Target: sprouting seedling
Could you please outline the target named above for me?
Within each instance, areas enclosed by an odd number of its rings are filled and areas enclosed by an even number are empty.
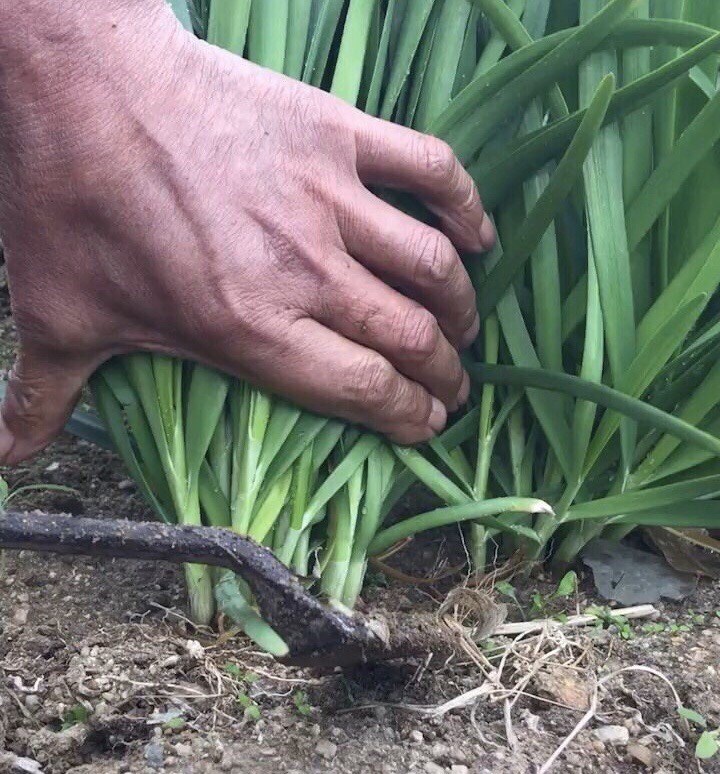
[[[598,627],[601,628],[605,625],[610,626],[614,626],[617,628],[618,636],[622,639],[628,640],[633,639],[634,635],[633,629],[629,621],[626,617],[617,614],[609,608],[592,605],[585,610],[586,614],[595,616],[597,619]]]
[[[241,707],[245,718],[254,722],[260,719],[261,714],[260,709],[256,701],[247,692],[258,677],[254,672],[243,670],[236,662],[228,662],[221,667],[225,673],[229,675],[233,683],[235,691],[235,701],[239,707]]]
[[[312,715],[312,707],[309,702],[306,692],[301,690],[296,690],[293,695],[293,702],[298,713],[301,715],[306,717]]]
[[[222,666],[223,670],[235,680],[249,685],[253,683],[258,679],[258,675],[253,672],[241,669],[239,665],[234,662],[228,662]]]
[[[162,724],[162,729],[176,730],[180,730],[186,726],[186,720],[181,716],[176,716],[169,719]]]
[[[575,572],[571,570],[566,573],[560,581],[555,591],[551,594],[550,599],[561,599],[569,597],[576,591],[577,585],[577,576]]]
[[[63,716],[61,729],[66,730],[76,725],[86,722],[89,716],[88,708],[81,704],[76,704],[67,711]]]
[[[494,587],[497,592],[511,599],[525,620],[525,614],[517,596],[517,592],[514,586],[508,581],[498,581]]]
[[[77,495],[78,491],[70,487],[62,485],[57,485],[48,483],[32,484],[16,487],[11,489],[4,478],[0,475],[0,511],[5,510],[11,501],[23,494],[32,491],[54,491]]]
[[[236,702],[243,710],[244,717],[252,721],[258,721],[261,716],[260,709],[257,703],[245,692],[239,692],[236,696]]]
[[[547,615],[549,602],[565,599],[572,595],[576,591],[577,585],[577,576],[575,572],[571,570],[566,573],[560,580],[556,589],[549,594],[544,596],[537,592],[532,595],[532,604],[531,617],[542,617]]]
[[[705,717],[694,709],[682,706],[678,708],[678,714],[686,720],[703,730],[697,740],[695,748],[695,757],[702,760],[706,760],[715,756],[720,749],[720,743],[717,741],[720,736],[720,727],[709,731],[707,721]]]
[[[720,729],[716,729],[712,731],[703,731],[698,739],[695,749],[695,755],[698,759],[705,760],[714,756],[720,749],[718,742],[718,735],[720,735]]]

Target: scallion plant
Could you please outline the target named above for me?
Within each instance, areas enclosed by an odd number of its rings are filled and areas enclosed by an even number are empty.
[[[698,0],[679,5],[660,0],[580,0],[579,5],[545,0],[198,0],[173,0],[180,19],[208,41],[333,93],[375,116],[435,134],[448,141],[477,182],[500,236],[490,256],[466,256],[484,326],[465,363],[475,383],[470,407],[442,435],[420,449],[401,448],[363,430],[302,411],[279,398],[193,363],[143,353],[118,358],[102,367],[93,379],[97,404],[130,471],[161,519],[231,528],[264,544],[332,601],[352,608],[361,590],[368,560],[425,528],[466,523],[472,563],[478,572],[486,566],[488,547],[540,559],[552,548],[557,562],[568,562],[596,534],[617,539],[637,525],[714,526],[720,523],[720,439],[720,310],[716,301],[720,273],[720,97],[717,92],[720,10]],[[191,564],[186,571],[193,616],[207,623],[216,608],[233,617],[262,647],[281,656],[285,645],[257,614],[247,589],[231,574]],[[439,508],[392,524],[391,511],[410,486],[419,482],[438,497]],[[391,203],[422,219],[422,207],[400,194],[392,194]]]

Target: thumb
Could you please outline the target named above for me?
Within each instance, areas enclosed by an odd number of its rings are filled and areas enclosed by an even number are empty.
[[[9,377],[4,399],[0,411],[0,464],[14,465],[41,450],[60,433],[75,405],[85,382],[90,375],[92,368],[54,357],[43,356],[22,350]]]

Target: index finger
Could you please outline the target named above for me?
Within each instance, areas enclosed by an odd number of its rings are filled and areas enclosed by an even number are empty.
[[[471,177],[464,169],[448,144],[441,140],[392,123],[366,116],[362,119],[356,135],[358,173],[364,183],[382,185],[408,191],[420,197],[431,211],[439,217],[446,233],[461,250],[476,252],[491,249],[495,240],[494,228],[484,209],[477,189]]]

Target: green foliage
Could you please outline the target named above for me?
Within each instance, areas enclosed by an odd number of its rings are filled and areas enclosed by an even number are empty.
[[[707,760],[715,756],[720,749],[720,744],[718,740],[720,737],[720,729],[708,729],[708,721],[702,714],[691,708],[682,706],[678,708],[678,714],[683,718],[702,730],[696,742],[694,751],[695,757],[701,760]]]
[[[256,673],[246,670],[241,669],[235,662],[228,662],[221,668],[234,679],[249,685],[257,681],[258,677]]]
[[[84,723],[88,720],[90,714],[87,708],[81,704],[76,704],[66,711],[62,718],[61,726],[61,730],[66,730],[76,725]]]
[[[621,639],[628,640],[634,639],[635,633],[629,620],[625,617],[614,612],[610,607],[590,606],[585,610],[585,614],[597,617],[597,624],[598,628],[611,627],[615,627],[617,634]]]
[[[565,599],[576,593],[577,587],[577,576],[575,572],[571,570],[566,573],[560,580],[556,589],[544,596],[536,592],[531,595],[532,606],[530,612],[530,618],[548,617],[552,615],[551,604],[556,601]],[[554,613],[554,617],[557,618],[563,614]]]
[[[6,480],[0,475],[0,512],[5,509],[12,500],[24,494],[34,491],[53,491],[76,495],[79,494],[76,489],[62,485],[56,485],[48,483],[23,485],[10,488]]]
[[[498,593],[508,597],[520,608],[520,603],[517,596],[517,592],[514,586],[508,581],[499,581],[494,585],[494,590]]]
[[[247,720],[255,722],[261,719],[261,712],[257,703],[246,693],[240,690],[236,695],[235,700],[237,704],[243,711],[243,715]]]
[[[707,726],[707,721],[701,714],[694,710],[683,706],[677,709],[680,716],[693,723],[704,728]]]
[[[695,748],[695,755],[698,759],[705,760],[713,758],[720,748],[718,741],[718,737],[720,734],[720,730],[717,729],[713,731],[703,731],[697,741]]]
[[[568,571],[560,581],[556,589],[551,596],[552,599],[561,599],[566,598],[574,594],[577,589],[577,577],[575,571]]]
[[[4,509],[6,505],[9,495],[9,487],[5,479],[0,475],[0,510]]]
[[[162,726],[163,729],[169,729],[175,731],[181,730],[185,727],[187,723],[185,719],[181,716],[177,716],[171,718],[163,723]]]
[[[308,700],[307,694],[303,690],[298,690],[293,693],[293,702],[296,710],[301,716],[306,717],[311,716],[313,712],[313,709]]]
[[[318,589],[341,604],[352,607],[361,590],[369,556],[383,553],[422,530],[450,524],[467,524],[472,561],[483,570],[490,539],[508,554],[519,550],[531,559],[545,556],[552,544],[557,564],[567,566],[592,536],[621,537],[638,524],[703,527],[720,525],[720,365],[720,307],[717,290],[720,282],[720,100],[715,85],[720,49],[720,14],[687,0],[671,20],[661,17],[660,4],[639,0],[586,0],[573,4],[490,0],[281,0],[273,4],[236,0],[196,0],[190,9],[194,28],[214,43],[327,90],[375,115],[433,132],[448,141],[473,175],[498,227],[498,244],[486,259],[466,256],[485,329],[465,358],[475,386],[469,410],[431,444],[404,450],[343,423],[302,412],[285,401],[196,365],[153,355],[127,355],[103,367],[93,379],[98,407],[129,470],[160,518],[173,522],[231,527],[262,542]],[[231,576],[191,564],[186,570],[194,616],[208,622],[217,606],[263,647],[280,656],[286,647],[260,617],[244,585]],[[394,504],[417,481],[441,499],[438,508],[391,524],[385,523]],[[576,578],[566,575],[553,597],[560,600],[573,592]],[[617,620],[620,636],[633,636],[629,623]]]

